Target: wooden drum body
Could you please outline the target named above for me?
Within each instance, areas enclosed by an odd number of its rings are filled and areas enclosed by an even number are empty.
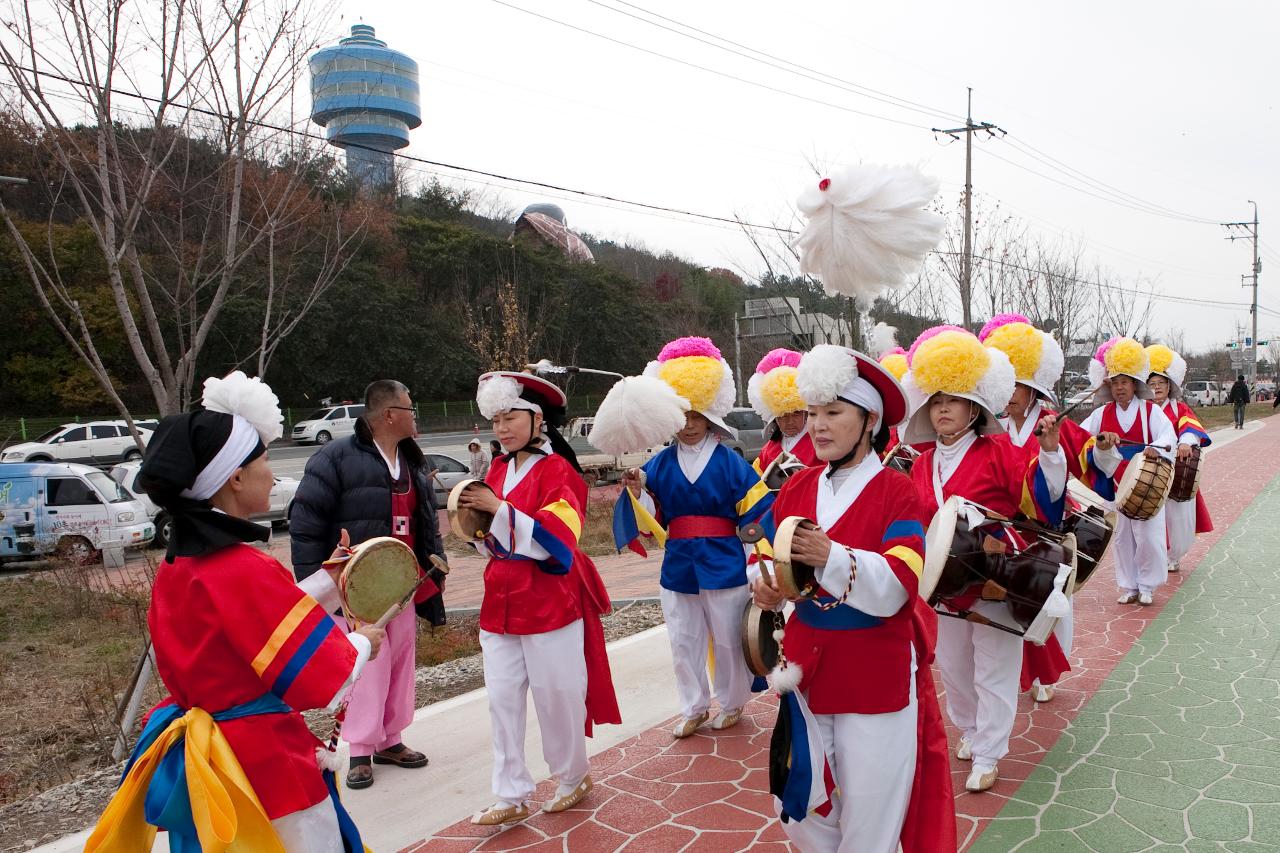
[[[1171,501],[1184,502],[1195,500],[1200,485],[1202,449],[1199,445],[1193,445],[1187,458],[1177,458],[1174,464],[1173,478],[1168,497]]]
[[[809,529],[819,529],[813,521],[797,516],[791,516],[784,519],[778,524],[773,544],[773,561],[777,588],[788,599],[810,598],[819,595],[821,590],[816,580],[816,568],[792,559],[791,554],[792,541],[796,530],[802,527]]]
[[[1078,591],[1092,575],[1104,557],[1114,533],[1116,518],[1116,513],[1094,505],[1089,505],[1069,514],[1063,521],[1063,531],[1074,535],[1076,540],[1077,574],[1074,591]]]
[[[462,540],[470,542],[483,540],[487,534],[493,521],[493,514],[461,507],[460,500],[463,494],[470,489],[479,489],[492,490],[485,482],[475,479],[466,479],[459,482],[450,492],[447,503],[447,510],[451,529]]]
[[[1124,515],[1135,520],[1149,520],[1155,517],[1163,507],[1173,482],[1173,465],[1162,457],[1152,459],[1142,454],[1130,460],[1116,494],[1115,503],[1118,510]]]

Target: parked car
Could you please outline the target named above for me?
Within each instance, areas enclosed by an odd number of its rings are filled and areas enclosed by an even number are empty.
[[[38,463],[0,463],[0,559],[26,559],[56,553],[75,560],[88,561],[107,545],[120,545],[126,548],[142,547],[152,540],[156,530],[144,504],[125,488],[98,469],[81,464],[42,462]]]
[[[763,420],[753,408],[733,408],[723,420],[739,434],[736,440],[723,440],[723,444],[732,449],[748,461],[754,461],[765,443]]]
[[[0,457],[0,462],[78,462],[102,465],[121,460],[139,460],[142,455],[125,422],[121,421],[95,421],[82,424],[64,424],[31,441],[13,445],[5,449]],[[136,422],[144,446],[152,434],[155,422]],[[151,424],[150,428],[144,427],[143,423]]]
[[[136,480],[141,463],[136,461],[115,465],[108,473],[111,479],[131,492],[145,506],[147,515],[155,527],[154,546],[163,548],[167,547],[171,533],[171,521],[168,515],[151,501],[150,497],[137,486]],[[270,507],[268,512],[252,517],[253,521],[279,526],[287,524],[289,510],[300,482],[291,477],[276,477],[270,496]]]
[[[1194,407],[1199,406],[1208,406],[1221,405],[1225,403],[1226,394],[1218,383],[1213,381],[1194,381],[1185,383],[1182,390],[1183,398],[1188,404]]]
[[[366,407],[360,403],[320,408],[303,420],[295,422],[291,434],[292,441],[299,444],[313,444],[324,445],[334,438],[354,434],[356,420],[364,414]]]
[[[435,469],[433,480],[435,496],[438,508],[445,508],[449,492],[462,480],[470,478],[470,466],[449,455],[440,453],[426,453],[427,460]]]

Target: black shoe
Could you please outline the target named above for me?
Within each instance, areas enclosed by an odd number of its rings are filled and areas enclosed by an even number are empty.
[[[374,780],[370,757],[351,757],[349,771],[346,777],[346,786],[351,789],[362,789],[371,786]]]

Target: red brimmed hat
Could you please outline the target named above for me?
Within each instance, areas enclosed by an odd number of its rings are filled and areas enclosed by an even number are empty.
[[[559,427],[563,422],[567,405],[567,398],[562,389],[549,381],[532,374],[512,371],[492,371],[479,376],[476,398],[482,416],[490,419],[502,412],[518,409],[541,412],[547,422]]]
[[[797,370],[796,384],[801,396],[808,405],[820,405],[841,399],[869,410],[882,410],[882,424],[886,427],[896,427],[906,420],[908,413],[907,399],[902,387],[889,371],[867,355],[848,348],[832,345],[819,345],[803,355]],[[868,392],[878,396],[880,406],[869,405]]]

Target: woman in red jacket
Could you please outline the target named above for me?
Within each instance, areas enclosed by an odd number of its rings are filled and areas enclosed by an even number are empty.
[[[1029,463],[1022,449],[1011,446],[994,414],[1004,409],[1014,390],[1014,369],[1001,350],[986,347],[970,332],[946,328],[925,331],[912,347],[904,386],[922,402],[903,431],[903,441],[911,444],[935,440],[913,464],[911,478],[929,514],[957,495],[1009,519],[1020,513],[1056,526],[1061,520],[1067,467],[1054,417],[1042,418],[1038,457]],[[998,775],[998,761],[1006,754],[1017,707],[1022,659],[1022,640],[1015,634],[959,618],[945,618],[939,624],[938,661],[947,696],[947,712],[963,736],[956,757],[974,760],[965,788],[974,792],[990,789]],[[993,622],[1017,629],[1007,604],[1000,601],[983,601],[973,588],[942,604],[952,613],[973,612]],[[991,535],[1008,536],[1006,528],[996,527]]]
[[[461,497],[462,506],[494,515],[492,524],[478,548],[488,556],[479,624],[493,735],[494,765],[492,778],[495,803],[472,817],[473,823],[491,826],[527,819],[535,785],[523,756],[527,697],[531,690],[542,736],[544,757],[559,785],[554,797],[542,806],[544,812],[561,812],[580,802],[592,788],[585,739],[594,723],[620,723],[599,617],[611,607],[606,590],[593,563],[577,546],[585,516],[587,489],[573,452],[555,429],[564,423],[566,397],[556,385],[528,373],[490,372],[480,377],[476,398],[482,415],[490,420],[506,454],[494,459],[485,481],[491,490],[470,489]]]
[[[906,397],[892,376],[867,356],[841,347],[820,345],[801,359],[796,383],[808,406],[809,431],[822,464],[793,475],[781,489],[773,509],[775,521],[797,515],[817,522],[818,529],[797,531],[791,557],[816,568],[817,596],[799,601],[785,628],[784,649],[788,663],[771,677],[771,685],[784,695],[771,749],[771,784],[786,835],[803,851],[852,850],[868,853],[930,853],[956,849],[956,829],[945,736],[930,671],[937,618],[919,597],[918,586],[923,563],[924,527],[918,501],[906,476],[882,466],[880,458],[891,425],[906,417]],[[757,606],[778,610],[784,601],[776,586],[760,578],[752,585]]]

